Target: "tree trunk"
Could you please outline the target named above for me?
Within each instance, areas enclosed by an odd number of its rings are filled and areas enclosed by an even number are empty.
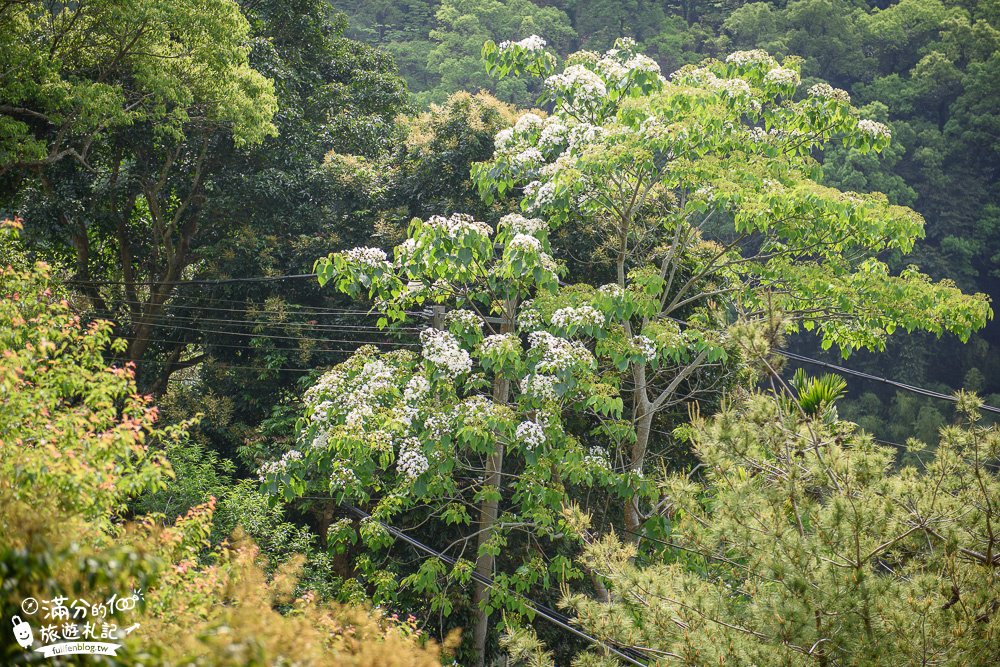
[[[492,578],[494,565],[494,558],[491,554],[478,552],[491,537],[498,514],[499,500],[484,500],[481,506],[478,526],[477,554],[475,572],[482,577]],[[475,619],[473,642],[475,654],[474,667],[485,667],[486,647],[489,626],[487,614],[482,607],[488,596],[488,587],[479,581],[475,581],[473,598]],[[502,472],[504,453],[503,443],[497,443],[496,448],[489,456],[486,465],[485,484],[500,490],[502,482]],[[510,383],[506,378],[495,377],[493,383],[493,402],[499,404],[505,404],[509,401]],[[513,304],[509,301],[505,303],[501,333],[511,333],[514,328]]]
[[[643,464],[646,456],[654,412],[653,406],[646,395],[645,385],[636,388],[634,402],[636,433],[636,440],[631,449],[630,468],[633,472],[643,473]],[[638,533],[642,523],[642,518],[639,510],[637,497],[633,496],[628,499],[625,509],[625,528],[633,533]],[[629,535],[630,540],[637,541],[639,536]]]

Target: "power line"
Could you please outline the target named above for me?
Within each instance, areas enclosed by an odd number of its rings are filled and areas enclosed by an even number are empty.
[[[577,636],[602,647],[632,665],[639,667],[646,667],[645,656],[635,649],[628,647],[618,647],[588,634],[570,624],[570,618],[527,597],[520,593],[516,593],[535,614],[572,633]],[[453,566],[457,564],[457,560],[430,547],[392,526],[374,518],[369,514],[352,505],[345,508],[362,519],[370,519],[377,522],[381,527],[395,537],[404,541],[420,551],[437,558]],[[495,589],[498,585],[490,578],[473,571],[470,577],[481,584]]]
[[[318,277],[314,272],[305,274],[293,274],[274,276],[246,277],[222,279],[195,279],[179,281],[123,281],[101,280],[81,280],[77,279],[65,281],[69,284],[92,286],[159,286],[163,285],[172,286],[197,285],[218,285],[251,282],[267,282],[298,279],[313,278]]]
[[[827,368],[836,372],[854,376],[875,382],[881,383],[898,388],[905,391],[929,397],[952,402],[958,402],[956,397],[917,386],[904,383],[837,365],[785,351],[777,351],[777,353],[787,358],[804,363],[807,363]],[[984,404],[981,409],[988,412],[1000,414],[1000,408]]]
[[[958,402],[956,397],[921,387],[904,383],[833,364],[824,361],[782,350],[772,350],[777,354],[792,360],[824,367],[837,372],[885,384],[913,393],[951,402]],[[683,320],[668,316],[663,317],[685,327],[698,328]],[[1000,408],[983,404],[980,409],[987,412],[1000,414]]]
[[[269,371],[284,372],[311,373],[315,372],[319,369],[311,368],[275,367],[254,366],[229,364],[223,361],[217,361],[218,364],[225,369],[238,369],[253,370],[261,372]],[[105,357],[105,361],[119,363],[135,362],[133,360],[117,357]]]
[[[162,306],[167,307],[181,307],[199,310],[211,310],[223,312],[243,312],[250,311],[258,313],[289,314],[346,315],[373,316],[382,315],[378,311],[368,310],[314,306],[309,306],[288,303],[286,309],[269,309],[253,307],[247,299],[230,299],[215,297],[175,294],[169,296],[169,300]],[[200,302],[242,304],[244,308],[227,308],[201,305]],[[142,306],[146,306],[148,302],[126,299],[116,299],[117,302]],[[418,315],[418,311],[405,311],[411,315]],[[197,305],[184,303],[186,301],[197,302]]]
[[[357,349],[345,348],[309,348],[287,347],[269,347],[265,348],[253,346],[212,342],[173,340],[162,338],[147,338],[147,341],[171,345],[176,345],[180,344],[205,347],[216,347],[261,353],[272,352],[307,353],[338,353],[351,354]],[[362,341],[352,341],[352,343],[379,345],[384,345],[390,343],[377,343]]]
[[[950,402],[958,402],[956,397],[931,390],[863,372],[783,350],[775,350],[775,353],[798,362],[820,366],[841,373],[880,383],[913,393]],[[214,285],[249,282],[265,282],[311,278],[317,277],[315,273],[208,280],[170,281],[86,281],[78,280],[66,281],[70,284],[85,285]],[[983,403],[981,410],[1000,415],[1000,408]],[[687,327],[691,326],[688,322],[669,316],[664,318]],[[205,330],[205,333],[232,333]],[[273,337],[261,334],[256,337]],[[352,342],[350,341],[330,341],[334,342]],[[423,313],[417,315],[427,317]]]
[[[318,338],[302,336],[287,336],[267,334],[259,334],[236,331],[229,331],[210,329],[203,329],[178,325],[147,323],[150,327],[190,331],[205,334],[210,334],[282,340],[305,341],[317,342],[357,344],[366,345],[389,345],[409,347],[420,347],[419,343],[367,341],[356,339]]]
[[[196,315],[180,315],[163,313],[156,315],[143,315],[128,319],[131,324],[151,324],[158,321],[175,319],[193,323],[204,322],[211,322],[221,324],[234,324],[251,326],[300,328],[312,331],[368,331],[384,333],[390,333],[402,331],[420,331],[421,327],[379,327],[375,325],[335,324],[328,324],[293,321],[289,320],[283,321],[230,318],[224,318],[204,317]],[[115,315],[105,311],[95,311],[101,317]]]

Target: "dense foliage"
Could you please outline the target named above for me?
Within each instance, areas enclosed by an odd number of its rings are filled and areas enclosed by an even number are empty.
[[[427,55],[444,42],[457,43],[473,31],[497,42],[539,35],[562,57],[580,48],[602,51],[620,37],[630,37],[668,73],[708,56],[721,57],[736,49],[765,49],[774,56],[801,55],[802,92],[820,80],[847,91],[858,108],[893,131],[893,144],[878,157],[849,148],[831,147],[824,156],[823,184],[863,192],[875,190],[885,193],[891,203],[911,206],[926,218],[927,241],[908,259],[936,278],[951,278],[965,290],[996,293],[998,283],[996,243],[1000,206],[995,185],[1000,165],[997,137],[997,66],[1000,11],[994,1],[932,0],[877,2],[863,0],[717,1],[626,0],[535,0],[538,7],[564,12],[561,22],[522,21],[514,2],[478,3],[457,28],[450,18],[458,4],[448,0],[426,0],[402,3],[334,3],[350,16],[350,34],[396,53],[401,73],[419,99],[440,99],[455,89],[437,73]],[[857,363],[870,372],[928,386],[946,393],[967,385],[982,393],[995,404],[1000,396],[997,325],[992,325],[966,345],[931,342],[927,335],[901,336],[890,342],[887,355],[859,355]],[[858,382],[842,408],[881,437],[898,441],[912,435],[908,425],[919,424],[920,436],[932,441],[947,417],[937,404]],[[486,85],[502,99],[517,101],[504,80]],[[515,28],[493,35],[490,26],[506,22]],[[895,268],[904,268],[898,255],[890,254],[886,261]],[[816,348],[792,343],[809,354]],[[455,59],[455,72],[467,70]]]
[[[637,568],[634,548],[613,535],[592,538],[582,561],[606,579],[611,595],[607,604],[575,595],[564,600],[598,636],[652,649],[667,662],[722,665],[837,665],[896,664],[989,665],[1000,659],[997,566],[1000,562],[996,529],[1000,476],[992,462],[1000,453],[1000,432],[980,425],[979,398],[963,394],[958,399],[962,422],[942,429],[939,449],[921,464],[896,469],[897,450],[876,444],[853,424],[837,420],[833,402],[823,401],[815,411],[804,409],[816,390],[810,387],[778,403],[770,396],[750,395],[711,419],[698,419],[685,428],[704,467],[697,481],[679,474],[662,482],[672,527],[664,564]]]
[[[996,0],[371,0],[147,0],[67,2],[0,1],[0,219],[0,297],[0,611],[8,623],[26,595],[97,597],[141,587],[145,600],[115,622],[139,624],[116,659],[122,664],[510,665],[717,664],[996,664],[997,556],[999,353],[989,294],[997,294],[1000,5]],[[920,388],[805,373],[795,352],[906,381]],[[5,633],[0,662],[32,661]]]
[[[311,594],[293,596],[303,558],[291,559],[271,577],[263,576],[256,547],[238,533],[226,548],[208,548],[215,498],[161,527],[162,516],[142,516],[127,524],[120,519],[124,502],[144,491],[165,488],[175,475],[162,452],[162,442],[184,437],[178,430],[156,427],[156,409],[137,393],[131,369],[109,367],[100,356],[106,347],[123,344],[110,338],[108,324],[81,325],[45,265],[9,265],[0,269],[0,330],[3,334],[0,362],[0,517],[0,609],[6,619],[21,613],[22,599],[102,599],[141,590],[144,598],[135,612],[111,610],[119,629],[137,621],[144,630],[128,635],[119,664],[202,665],[272,665],[291,660],[307,665],[440,665],[439,650],[432,646],[421,647],[416,629],[360,608],[327,605]],[[5,630],[0,648],[4,664],[26,664],[26,656]],[[5,263],[9,260],[11,224],[0,225],[0,245]],[[277,611],[277,605],[292,606],[296,612],[286,616]]]

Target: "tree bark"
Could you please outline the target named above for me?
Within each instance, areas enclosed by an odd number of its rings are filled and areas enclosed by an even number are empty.
[[[475,572],[482,577],[491,578],[495,560],[492,554],[479,552],[494,533],[492,529],[498,516],[499,501],[490,499],[482,501],[478,526],[477,555]],[[473,637],[473,643],[475,654],[475,667],[485,667],[486,647],[489,625],[489,619],[483,607],[488,596],[488,587],[479,581],[475,581],[473,599],[475,618]],[[487,459],[486,468],[485,484],[494,487],[499,492],[502,482],[502,471],[504,455],[504,445],[498,442],[495,449]],[[498,376],[493,380],[493,402],[499,404],[505,404],[509,401],[510,385],[508,380]],[[514,303],[506,301],[502,316],[501,333],[511,333],[514,329]]]

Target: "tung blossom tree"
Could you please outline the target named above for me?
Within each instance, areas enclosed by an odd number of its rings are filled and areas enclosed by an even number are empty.
[[[329,494],[340,503],[361,505],[372,516],[358,530],[365,545],[378,553],[392,543],[377,521],[416,530],[459,563],[447,573],[443,561],[429,559],[402,583],[430,600],[431,610],[450,614],[455,603],[448,583],[469,584],[472,571],[498,582],[492,591],[477,581],[473,587],[473,658],[482,664],[491,612],[502,608],[514,618],[527,610],[520,593],[581,576],[569,557],[580,545],[579,536],[566,530],[565,515],[576,512],[574,501],[593,489],[619,500],[654,491],[646,480],[625,470],[619,443],[627,429],[616,375],[602,377],[591,340],[598,337],[620,307],[624,296],[592,290],[587,303],[569,297],[550,325],[543,326],[533,300],[558,291],[560,266],[551,256],[546,222],[515,213],[501,219],[497,229],[463,214],[412,221],[406,241],[395,248],[392,260],[378,248],[356,248],[319,260],[316,268],[320,281],[348,294],[371,299],[388,325],[405,321],[412,310],[428,304],[448,306],[440,328],[429,327],[420,332],[420,352],[402,349],[384,353],[367,346],[322,377],[306,394],[307,407],[299,447],[261,468],[262,480],[289,499],[316,493]],[[362,557],[356,567],[384,601],[395,595],[395,578],[372,557]],[[358,537],[349,518],[331,526],[330,540],[347,544]],[[496,567],[500,552],[511,569]]]
[[[487,201],[511,196],[525,213],[543,218],[552,229],[568,228],[567,238],[587,239],[575,249],[586,256],[590,273],[606,272],[614,280],[604,293],[643,294],[649,302],[622,307],[608,323],[609,337],[599,343],[605,358],[629,382],[625,399],[635,434],[627,465],[637,475],[649,466],[655,418],[721,389],[717,367],[735,345],[747,358],[759,358],[771,375],[777,370],[767,351],[789,333],[814,330],[826,349],[836,344],[845,357],[859,348],[879,350],[896,328],[956,334],[963,340],[993,317],[986,295],[964,295],[949,281],[933,282],[912,266],[894,274],[882,256],[909,252],[923,233],[923,219],[911,209],[891,204],[883,194],[846,192],[824,186],[817,155],[834,142],[862,153],[882,151],[892,136],[886,125],[859,117],[846,92],[821,83],[801,92],[797,58],[779,62],[764,51],[747,51],[683,68],[665,79],[654,61],[635,51],[633,42],[621,40],[608,53],[578,52],[556,73],[551,55],[514,44],[484,47],[489,70],[497,76],[546,74],[543,101],[552,112],[545,118],[528,113],[497,136],[495,158],[473,168],[473,177]],[[626,529],[637,532],[656,511],[633,497],[625,509]],[[552,326],[558,307],[544,311],[539,324]],[[614,354],[632,344],[647,352],[632,356]]]
[[[654,530],[665,506],[649,471],[658,457],[656,432],[680,425],[655,421],[715,399],[729,387],[778,373],[770,351],[790,332],[815,330],[825,347],[881,349],[895,328],[950,332],[964,339],[993,316],[985,295],[964,295],[948,281],[935,283],[912,267],[894,274],[879,255],[908,252],[923,232],[921,217],[881,195],[845,192],[823,186],[815,155],[834,140],[861,152],[881,151],[891,139],[888,127],[860,117],[843,92],[821,84],[800,95],[797,61],[753,51],[683,69],[667,78],[626,40],[604,54],[578,52],[556,73],[555,60],[535,39],[483,47],[488,70],[495,75],[544,75],[548,115],[526,113],[496,136],[494,158],[473,168],[473,178],[488,205],[508,200],[522,210],[503,218],[496,229],[462,214],[414,221],[392,258],[378,248],[355,248],[317,261],[319,282],[373,303],[386,327],[405,322],[413,309],[430,304],[451,308],[441,323],[422,332],[418,351],[363,348],[309,390],[299,446],[261,471],[269,490],[290,499],[320,492],[343,504],[361,504],[375,520],[361,522],[360,538],[374,550],[392,543],[378,521],[429,533],[459,565],[449,571],[436,559],[425,560],[402,584],[430,601],[431,610],[452,611],[451,583],[469,583],[473,570],[498,582],[492,591],[475,582],[473,648],[475,665],[484,665],[489,614],[496,609],[525,612],[521,593],[583,575],[567,556],[588,536],[586,514],[605,522],[621,520],[631,535]],[[355,565],[381,601],[396,596],[396,574],[367,553]],[[567,286],[558,256],[570,252],[584,257],[591,281]],[[347,518],[329,530],[334,546],[358,538]],[[618,504],[616,511],[585,504],[594,488]],[[572,247],[552,248],[557,233]]]

